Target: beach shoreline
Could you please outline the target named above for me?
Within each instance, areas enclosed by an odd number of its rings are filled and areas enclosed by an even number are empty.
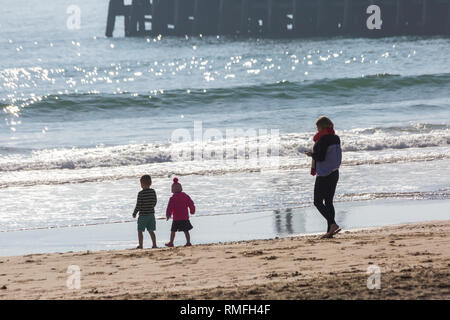
[[[317,235],[296,236],[272,239],[196,245],[188,248],[183,247],[136,250],[113,250],[109,251],[38,254],[0,258],[0,299],[450,299],[450,220],[414,223],[393,226],[366,228],[358,230],[344,231],[333,239],[319,240]],[[80,270],[80,289],[67,289],[68,266],[78,266]],[[377,267],[380,272],[380,289],[367,289],[367,279]]]
[[[312,235],[322,233],[326,227],[326,221],[313,206],[298,208],[287,208],[274,211],[269,210],[250,213],[222,215],[193,215],[191,219],[194,228],[191,232],[193,244],[211,244],[215,243],[248,240],[279,238],[302,235]],[[117,250],[135,248],[137,244],[136,221],[121,223],[115,223],[69,227],[0,232],[0,257],[17,256],[42,253],[77,252],[108,250]],[[336,203],[336,216],[337,222],[344,230],[348,230],[427,221],[449,220],[450,199],[430,200],[390,199],[378,199],[378,200],[342,202]],[[171,221],[157,220],[156,235],[158,246],[163,246],[169,239]],[[175,237],[175,245],[184,245],[184,236],[180,234]],[[145,233],[144,248],[150,245],[149,235]]]

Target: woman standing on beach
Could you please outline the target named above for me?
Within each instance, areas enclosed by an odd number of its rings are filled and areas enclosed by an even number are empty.
[[[321,115],[316,122],[316,126],[318,131],[315,135],[313,139],[315,143],[312,151],[305,154],[313,158],[313,164],[311,170],[311,175],[317,175],[314,188],[314,204],[321,214],[326,218],[328,226],[326,234],[323,235],[322,238],[330,238],[341,230],[335,221],[335,210],[333,204],[333,200],[339,176],[339,169],[341,162],[342,154],[339,136],[335,135],[333,122],[327,117]]]

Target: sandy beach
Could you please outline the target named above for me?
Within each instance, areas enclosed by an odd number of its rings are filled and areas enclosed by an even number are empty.
[[[136,250],[121,250],[90,252],[38,254],[0,258],[0,299],[7,299],[450,299],[450,220],[344,231],[333,239],[319,240],[317,235],[200,245],[184,247]],[[66,283],[69,275],[67,271],[69,265],[78,265],[81,271],[80,289],[69,290]],[[380,268],[381,289],[368,290],[367,285],[367,268],[376,265]]]

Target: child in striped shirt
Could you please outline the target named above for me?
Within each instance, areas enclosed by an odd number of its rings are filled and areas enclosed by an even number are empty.
[[[154,208],[157,202],[156,193],[154,189],[150,188],[152,181],[150,175],[143,175],[140,179],[142,190],[138,193],[136,206],[133,213],[133,218],[136,218],[137,213],[139,213],[137,224],[138,236],[139,244],[137,249],[143,249],[143,232],[147,229],[151,237],[153,245],[152,248],[157,248],[156,241],[156,237],[154,232],[156,229],[156,224]]]

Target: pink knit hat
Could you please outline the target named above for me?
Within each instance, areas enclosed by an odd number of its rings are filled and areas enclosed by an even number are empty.
[[[178,182],[178,178],[175,177],[173,180],[172,188],[170,189],[172,189],[172,193],[177,193],[182,192],[182,187],[180,183]]]

